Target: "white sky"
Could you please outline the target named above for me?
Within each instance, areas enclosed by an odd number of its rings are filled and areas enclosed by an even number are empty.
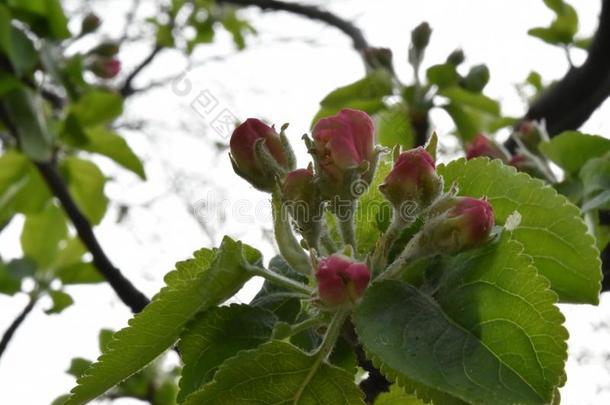
[[[139,287],[151,297],[162,285],[162,277],[176,261],[188,258],[193,250],[217,243],[225,233],[261,248],[268,259],[273,253],[273,248],[264,238],[260,228],[270,228],[267,196],[256,191],[232,173],[226,154],[217,155],[210,142],[227,141],[209,128],[213,115],[198,115],[189,105],[205,90],[239,118],[261,117],[277,124],[290,122],[289,134],[299,150],[300,165],[306,165],[304,149],[299,143],[300,135],[306,132],[321,98],[332,89],[362,77],[363,65],[346,37],[333,28],[284,13],[263,13],[253,10],[247,13],[260,36],[248,39],[248,50],[237,54],[228,35],[219,31],[216,43],[199,48],[193,59],[207,62],[187,75],[193,86],[187,95],[176,95],[169,85],[131,99],[126,106],[127,118],[149,122],[144,131],[123,131],[136,152],[145,158],[149,182],[143,183],[105,159],[98,159],[105,173],[114,178],[106,187],[110,199],[136,205],[124,224],[115,225],[115,209],[95,231],[111,260]],[[534,68],[548,81],[562,76],[567,67],[563,52],[525,35],[528,28],[547,24],[552,16],[539,0],[459,0],[397,1],[335,0],[329,9],[359,24],[371,44],[392,48],[398,74],[407,81],[412,74],[406,62],[407,46],[411,29],[425,19],[435,29],[427,55],[427,65],[442,62],[455,47],[463,47],[469,64],[487,63],[493,76],[486,92],[501,101],[505,113],[518,116],[525,111],[514,87]],[[59,315],[49,317],[42,312],[50,303],[40,302],[18,332],[0,362],[0,404],[47,405],[56,397],[70,390],[75,381],[64,372],[73,356],[94,359],[97,355],[97,334],[102,327],[121,328],[131,315],[108,286],[72,287],[69,291],[77,303]],[[610,352],[610,330],[603,325],[610,320],[610,299],[603,297],[601,307],[562,305],[571,337],[568,382],[562,391],[563,403],[578,405],[610,403],[610,374],[605,360]],[[138,83],[180,72],[187,64],[177,52],[166,52]],[[97,12],[106,19],[103,28],[111,38],[121,31],[121,16],[129,2],[109,0]],[[578,1],[582,35],[589,35],[596,28],[600,1]],[[26,296],[7,297],[0,294],[0,332],[26,304]],[[16,221],[0,235],[0,254],[4,257],[19,257],[18,235],[21,221]],[[608,102],[585,126],[586,132],[610,135],[610,125],[603,120],[610,112]],[[139,45],[122,51],[120,56],[127,69],[137,63],[149,50]],[[433,125],[441,136],[452,129],[451,121],[441,113],[435,113]],[[210,228],[215,236],[213,243],[193,218],[193,210]],[[260,281],[254,281],[236,299],[245,301],[253,295]],[[170,194],[172,179],[180,184],[182,199]],[[122,405],[138,403],[127,399],[115,402]]]

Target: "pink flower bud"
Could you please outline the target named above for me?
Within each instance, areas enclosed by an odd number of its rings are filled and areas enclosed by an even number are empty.
[[[326,175],[335,180],[341,180],[345,171],[361,166],[364,162],[368,162],[372,165],[375,159],[374,136],[374,129],[372,120],[365,112],[349,109],[344,109],[335,115],[318,121],[313,130],[313,137],[317,161],[321,169]]]
[[[442,208],[446,210],[438,222],[432,222],[431,241],[437,251],[449,253],[453,253],[478,246],[484,243],[489,237],[491,231],[495,223],[493,209],[487,200],[483,199],[477,199],[470,197],[454,197],[443,204]]]
[[[349,305],[355,303],[364,293],[370,281],[370,273],[366,264],[356,262],[345,256],[337,254],[320,260],[316,274],[318,285],[319,296],[323,302],[331,306]]]
[[[86,15],[82,21],[81,26],[81,35],[84,35],[93,32],[97,30],[101,24],[101,20],[100,19],[96,14],[91,13]]]
[[[422,147],[417,148],[401,153],[395,163],[393,168],[380,186],[380,190],[391,203],[396,207],[400,207],[403,202],[413,202],[420,207],[428,206],[439,194],[442,188],[442,182],[435,170],[435,162],[432,156]]]
[[[115,77],[119,73],[121,68],[121,64],[119,60],[115,58],[102,58],[96,60],[91,64],[90,69],[95,75],[103,79],[111,79]]]
[[[311,199],[311,195],[315,189],[314,180],[314,176],[311,166],[306,169],[297,169],[287,174],[282,186],[282,191],[286,200],[291,201],[308,201]]]
[[[275,165],[280,168],[289,169],[289,158],[276,131],[258,119],[250,118],[234,130],[230,140],[230,149],[232,162],[236,173],[249,182],[258,189],[264,191],[271,191],[275,183],[275,178],[276,173],[261,160],[256,151],[256,145],[259,140],[264,140],[263,146],[273,160]]]
[[[494,159],[500,159],[506,162],[507,158],[507,155],[500,146],[483,134],[478,134],[474,139],[468,146],[466,152],[466,158],[469,160],[478,157],[488,157]]]

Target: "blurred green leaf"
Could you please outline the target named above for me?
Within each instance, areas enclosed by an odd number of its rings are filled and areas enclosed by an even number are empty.
[[[256,33],[256,31],[247,21],[240,19],[234,11],[233,11],[226,14],[221,20],[223,27],[232,35],[234,42],[238,49],[242,50],[246,46],[245,42],[245,38],[244,34],[252,33]]]
[[[74,377],[79,378],[83,375],[86,369],[91,365],[92,361],[82,358],[78,357],[72,359],[70,366],[66,372]]]
[[[53,263],[58,254],[60,241],[66,238],[68,231],[65,215],[61,209],[55,205],[49,204],[41,213],[27,215],[21,235],[21,245],[23,253],[26,257],[35,261],[39,268],[46,269]]]
[[[446,63],[442,64],[434,65],[427,69],[426,73],[428,81],[432,84],[436,85],[441,89],[446,87],[453,86],[457,84],[460,78],[455,65],[451,63]]]
[[[122,114],[123,110],[123,99],[119,94],[109,91],[95,90],[86,93],[77,103],[72,106],[71,111],[78,119],[83,126],[86,127],[102,124],[107,124]]]
[[[500,115],[500,107],[498,102],[482,94],[471,91],[455,86],[454,87],[446,88],[439,92],[443,96],[448,98],[454,105],[470,107],[489,114],[496,117]]]
[[[379,69],[370,73],[362,79],[348,85],[337,88],[327,95],[319,104],[323,107],[335,107],[340,108],[344,107],[347,103],[355,101],[365,101],[380,100],[385,96],[391,94],[393,88],[391,76],[385,69]]]
[[[554,137],[549,141],[541,143],[538,147],[544,155],[563,169],[572,176],[576,176],[582,167],[591,159],[603,156],[610,151],[610,140],[599,136],[586,134],[576,131],[566,131]]]
[[[380,111],[376,118],[376,139],[379,144],[389,147],[393,147],[396,145],[400,145],[405,149],[413,148],[415,135],[414,130],[411,124],[408,105],[402,103],[398,103],[385,110]]]
[[[465,89],[476,93],[480,93],[486,86],[490,79],[490,73],[488,67],[485,65],[477,65],[472,67],[468,73],[464,78],[462,84]]]
[[[92,284],[101,283],[106,280],[99,272],[93,263],[89,262],[79,262],[60,267],[55,270],[55,275],[64,285],[85,284]]]
[[[62,291],[56,290],[49,291],[49,295],[52,300],[53,305],[50,309],[46,310],[45,309],[45,313],[50,314],[56,314],[60,313],[74,303],[72,297],[68,294]]]
[[[6,110],[11,117],[16,128],[21,148],[25,154],[36,161],[49,161],[52,155],[53,136],[47,127],[46,118],[43,111],[42,101],[38,95],[25,86],[21,86],[17,89],[13,90],[5,95],[3,99]]]
[[[8,269],[4,263],[0,262],[0,294],[13,295],[21,290],[21,280],[9,273]]]
[[[94,224],[99,224],[105,213],[108,205],[108,200],[104,193],[106,178],[97,165],[90,161],[74,157],[68,157],[61,162],[61,169],[65,176],[71,196],[88,219]]]
[[[584,202],[582,206],[582,211],[588,211],[594,209],[609,208],[610,204],[610,159],[607,154],[605,157],[591,159],[586,162],[578,174],[583,184]]]
[[[103,127],[94,127],[86,130],[86,135],[89,142],[81,147],[81,149],[106,156],[125,168],[138,175],[143,180],[147,179],[142,163],[136,154],[132,150],[124,138],[118,134],[108,130]]]

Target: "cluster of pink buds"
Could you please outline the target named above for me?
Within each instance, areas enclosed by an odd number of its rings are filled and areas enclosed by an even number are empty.
[[[121,69],[121,65],[120,61],[116,58],[112,57],[113,58],[95,58],[88,67],[89,70],[98,77],[102,79],[111,79],[117,76]]]
[[[346,213],[352,214],[360,197],[372,181],[381,151],[375,144],[373,122],[365,112],[344,108],[333,116],[321,119],[313,127],[311,139],[304,135],[304,140],[314,161],[305,168],[295,169],[295,158],[284,131],[285,125],[279,133],[272,127],[257,119],[250,118],[235,129],[230,140],[230,158],[235,172],[259,190],[273,193],[275,201],[280,201],[292,218],[291,222],[306,242],[296,243],[294,238],[275,235],[281,252],[302,251],[302,247],[309,249],[316,279],[319,302],[328,308],[347,307],[356,304],[363,295],[372,278],[371,267],[376,272],[388,264],[388,247],[398,239],[388,237],[389,229],[378,244],[384,245],[380,255],[373,255],[366,259],[359,256],[353,228],[353,217],[341,218],[340,204],[347,203]],[[395,149],[393,167],[379,187],[381,192],[394,208],[395,220],[392,224],[396,237],[418,217],[425,221],[417,239],[427,241],[421,250],[429,253],[454,253],[481,245],[487,241],[494,225],[494,215],[488,200],[454,196],[456,192],[443,193],[443,178],[437,174],[434,152],[420,147],[400,153]],[[501,149],[495,149],[490,140],[482,136],[475,140],[470,155],[478,154],[501,156]],[[336,227],[343,239],[343,249],[336,247],[325,225],[326,209],[337,215]],[[405,205],[415,209],[409,212],[414,218],[396,222]],[[294,260],[295,268],[302,263],[285,254],[287,261]],[[357,259],[336,253],[338,251],[357,257]]]

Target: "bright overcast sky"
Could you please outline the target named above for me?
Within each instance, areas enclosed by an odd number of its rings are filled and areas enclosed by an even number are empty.
[[[284,13],[263,13],[251,9],[247,13],[260,35],[249,39],[247,50],[237,53],[227,34],[218,35],[216,44],[200,47],[192,58],[205,63],[187,73],[193,89],[187,94],[177,94],[169,85],[130,99],[125,110],[128,121],[146,120],[143,131],[124,131],[132,147],[145,159],[149,182],[143,183],[103,159],[98,160],[104,171],[115,179],[106,186],[111,200],[135,206],[124,223],[116,226],[116,205],[96,231],[105,250],[117,266],[140,288],[151,296],[162,286],[162,276],[198,248],[212,246],[226,233],[261,248],[268,259],[274,252],[263,231],[270,228],[268,198],[232,174],[226,153],[218,154],[212,143],[229,141],[209,128],[213,115],[198,112],[190,106],[203,92],[217,99],[219,109],[227,109],[241,119],[256,116],[277,124],[290,122],[289,134],[299,149],[300,165],[307,164],[303,146],[298,144],[301,135],[307,131],[320,99],[333,88],[363,77],[363,67],[349,40],[335,29]],[[538,70],[547,81],[561,77],[567,68],[563,52],[526,35],[527,29],[548,23],[552,16],[540,0],[456,0],[400,1],[334,0],[330,10],[357,23],[371,44],[392,48],[398,74],[407,81],[411,74],[405,58],[411,28],[427,20],[434,30],[426,64],[441,63],[454,48],[463,47],[468,64],[487,63],[492,73],[487,93],[501,101],[506,114],[518,116],[525,111],[515,87],[532,70]],[[0,404],[45,405],[74,386],[73,378],[64,373],[73,357],[95,358],[98,354],[97,335],[101,327],[120,329],[131,315],[107,286],[69,288],[77,304],[58,315],[48,316],[42,312],[50,303],[41,301],[20,329],[0,362]],[[600,308],[563,306],[570,335],[570,358],[568,362],[568,383],[562,391],[563,403],[573,405],[610,404],[610,376],[605,359],[610,352],[610,332],[605,323],[609,320],[610,299],[604,299]],[[131,1],[105,0],[96,12],[105,20],[103,28],[111,38],[121,32],[122,16]],[[185,59],[176,52],[166,52],[142,77],[141,85],[151,78],[159,78],[180,72],[186,65]],[[590,35],[597,25],[598,0],[572,1],[581,16],[581,34]],[[20,256],[18,237],[21,221],[16,221],[0,235],[0,255],[5,258]],[[0,331],[6,327],[26,303],[26,296],[8,297],[0,294]],[[610,136],[610,125],[601,118],[610,116],[608,103],[584,126],[587,132]],[[122,51],[120,56],[126,69],[137,63],[149,50],[141,46]],[[433,124],[441,137],[453,128],[450,121],[441,113],[436,113]],[[260,282],[254,281],[236,300],[247,301]],[[122,405],[139,403],[126,399],[115,403]],[[208,228],[198,225],[195,217],[200,218]],[[180,196],[172,192],[177,186]]]

